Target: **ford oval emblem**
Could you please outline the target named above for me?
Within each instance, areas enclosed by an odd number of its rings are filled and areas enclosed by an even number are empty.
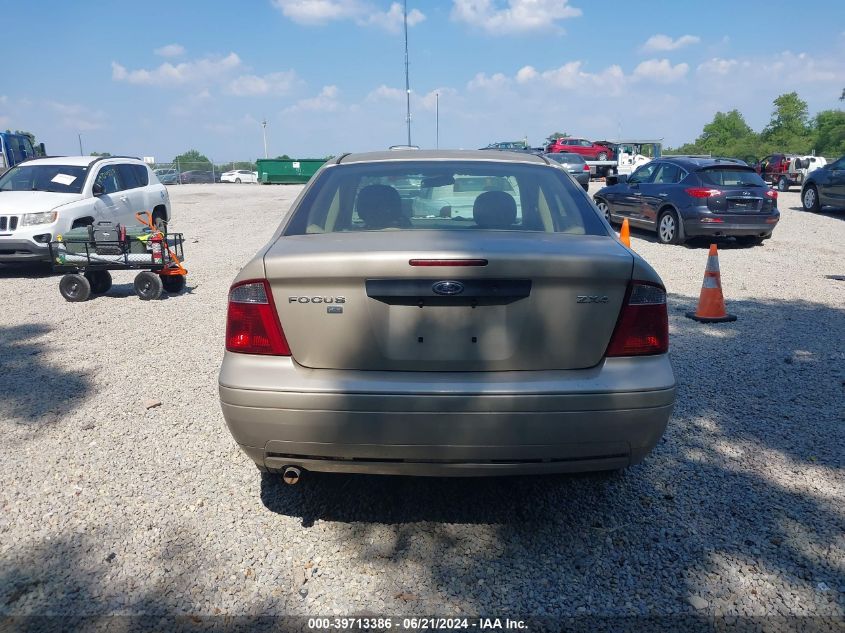
[[[462,283],[455,281],[439,281],[432,285],[433,292],[440,295],[456,295],[462,293],[465,288]]]

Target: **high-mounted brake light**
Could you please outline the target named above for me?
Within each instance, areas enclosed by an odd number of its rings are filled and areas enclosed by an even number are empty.
[[[626,301],[622,309],[609,345],[606,352],[607,357],[651,355],[666,353],[669,347],[668,318],[665,289],[653,283],[641,281],[632,281],[626,294]]]
[[[686,193],[695,198],[706,198],[719,195],[723,192],[721,190],[717,189],[698,187],[694,187],[685,189]]]
[[[487,259],[411,259],[408,263],[412,266],[435,267],[455,267],[478,266],[485,266],[489,263]]]
[[[226,347],[227,351],[250,354],[290,356],[291,352],[280,324],[267,280],[248,280],[233,286],[230,291],[227,316]]]

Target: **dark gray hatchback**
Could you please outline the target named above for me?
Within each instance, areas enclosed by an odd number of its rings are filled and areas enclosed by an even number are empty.
[[[585,191],[588,190],[591,174],[590,166],[586,164],[585,159],[581,155],[567,152],[562,152],[558,153],[546,153],[542,155],[547,159],[559,163],[582,187]]]
[[[778,194],[767,185],[754,170],[743,163],[730,159],[707,159],[687,157],[675,157],[654,160],[640,167],[630,176],[608,177],[608,185],[596,193],[594,201],[610,222],[622,222],[626,217],[631,225],[655,230],[660,243],[679,244],[689,238],[701,236],[716,237],[735,236],[740,243],[757,244],[770,237],[780,217],[776,202]]]

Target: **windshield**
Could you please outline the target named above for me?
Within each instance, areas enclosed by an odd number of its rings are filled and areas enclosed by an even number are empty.
[[[424,230],[496,230],[605,235],[607,231],[597,214],[583,194],[561,170],[543,165],[470,161],[404,161],[343,165],[329,168],[322,172],[294,213],[286,229],[286,235],[367,231]]]
[[[88,166],[46,165],[21,165],[13,168],[0,177],[0,191],[39,191],[59,193],[81,193],[88,171]]]
[[[558,153],[556,154],[547,154],[546,156],[552,160],[561,163],[578,164],[585,163],[585,159],[581,155],[577,154],[569,153]]]
[[[702,181],[706,184],[721,186],[767,186],[761,178],[755,171],[749,168],[745,169],[733,166],[731,167],[718,167],[706,169],[699,172]]]

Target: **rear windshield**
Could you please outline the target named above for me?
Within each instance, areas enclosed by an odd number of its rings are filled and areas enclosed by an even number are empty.
[[[88,171],[88,166],[46,165],[28,165],[24,164],[13,168],[0,177],[0,191],[40,191],[62,193],[80,193],[84,184]]]
[[[739,168],[735,166],[727,166],[710,168],[700,171],[699,175],[704,184],[723,186],[767,186],[761,178],[755,171],[749,168]]]
[[[313,184],[286,227],[285,235],[372,231],[419,230],[495,230],[606,235],[607,230],[583,192],[559,169],[543,165],[473,161],[388,161],[373,163],[334,166],[324,170]]]
[[[569,153],[560,153],[556,154],[550,154],[546,156],[551,159],[560,163],[565,163],[576,164],[585,163],[585,159],[581,155],[577,154]]]

